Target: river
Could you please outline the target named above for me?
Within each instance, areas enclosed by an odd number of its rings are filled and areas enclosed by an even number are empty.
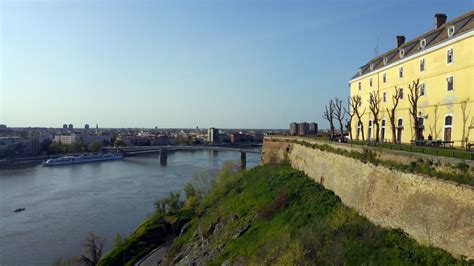
[[[240,160],[240,153],[229,151],[181,151],[177,152],[168,152],[167,165],[162,165],[156,155],[130,157],[117,161],[53,167],[43,167],[39,165],[24,166],[0,170],[0,265],[50,265],[59,257],[64,259],[81,254],[81,242],[90,231],[106,239],[106,250],[110,250],[115,235],[127,236],[148,215],[153,212],[153,202],[171,191],[182,190],[183,186],[192,179],[193,174],[205,172],[215,175],[224,162],[230,160],[235,161]],[[258,165],[260,158],[260,154],[247,154],[247,167]],[[15,208],[26,208],[24,212],[14,213]]]

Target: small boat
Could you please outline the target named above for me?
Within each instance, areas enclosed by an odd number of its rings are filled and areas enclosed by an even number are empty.
[[[18,208],[13,211],[16,213],[20,212],[25,211],[25,208]]]
[[[63,165],[74,164],[103,161],[116,160],[118,160],[123,159],[123,155],[118,153],[108,153],[104,154],[90,154],[75,156],[65,156],[53,159],[49,159],[44,162],[42,166],[52,166]]]

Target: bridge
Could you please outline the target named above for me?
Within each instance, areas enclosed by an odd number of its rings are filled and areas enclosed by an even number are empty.
[[[261,147],[259,146],[255,147],[254,145],[250,146],[249,145],[243,146],[228,146],[206,145],[163,145],[161,146],[138,146],[116,147],[103,147],[100,149],[104,152],[121,152],[125,157],[137,155],[141,154],[156,153],[160,153],[160,161],[162,164],[166,164],[168,151],[194,151],[198,150],[221,151],[229,151],[240,152],[241,156],[241,167],[245,169],[246,163],[246,153],[261,153]]]

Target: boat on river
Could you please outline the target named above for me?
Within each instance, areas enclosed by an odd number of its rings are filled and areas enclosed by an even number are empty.
[[[104,161],[119,160],[123,159],[123,155],[119,153],[106,153],[104,154],[84,154],[77,156],[65,156],[53,159],[49,159],[44,162],[43,161],[43,166],[49,166],[66,165],[73,164],[88,163],[93,162]]]

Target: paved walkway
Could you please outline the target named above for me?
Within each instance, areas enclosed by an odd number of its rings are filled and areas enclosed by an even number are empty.
[[[159,247],[151,252],[144,258],[135,264],[135,266],[155,266],[159,264],[163,259],[166,253],[167,249],[168,248],[161,246],[163,247]]]

